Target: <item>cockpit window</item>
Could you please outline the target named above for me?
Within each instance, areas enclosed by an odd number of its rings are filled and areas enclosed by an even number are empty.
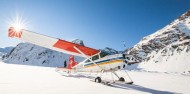
[[[101,58],[107,56],[109,54],[105,52],[101,52],[100,55]]]
[[[101,52],[100,55],[101,58],[107,56],[108,54],[104,52]],[[99,55],[95,55],[97,56],[93,56],[92,59],[93,61],[99,59]],[[86,63],[91,62],[89,59],[84,62]]]
[[[93,56],[92,59],[93,61],[99,59],[99,56],[97,55],[95,56]]]

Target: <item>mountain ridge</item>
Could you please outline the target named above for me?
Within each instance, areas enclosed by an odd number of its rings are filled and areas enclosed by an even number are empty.
[[[178,17],[178,18],[161,29],[152,34],[146,36],[138,43],[131,48],[124,51],[124,53],[127,53],[134,56],[140,63],[135,67],[132,69],[139,69],[151,71],[158,71],[163,72],[167,71],[172,72],[188,73],[190,70],[190,62],[188,59],[190,55],[190,11],[187,11],[187,12]],[[21,43],[8,55],[5,61],[8,63],[24,64],[28,64],[30,65],[34,64],[32,62],[38,63],[33,65],[44,66],[48,66],[55,67],[62,66],[64,61],[68,61],[68,59],[69,55],[67,55],[41,47],[32,44],[26,43]],[[105,49],[99,49],[102,51],[106,52],[110,54],[113,54],[122,53],[120,52],[108,47],[105,47]],[[84,45],[83,41],[79,39],[76,39],[72,41],[77,44]],[[76,56],[76,60],[80,61],[83,60]],[[32,58],[33,61],[29,62],[31,59],[28,58]],[[17,54],[19,53],[20,55]],[[179,63],[182,62],[184,63]]]
[[[190,44],[190,11],[187,11],[187,12],[183,14],[175,20],[167,25],[163,28],[159,30],[154,33],[144,37],[141,41],[128,50],[127,53],[134,55],[137,60],[141,62],[137,67],[137,68],[150,71],[162,71],[178,72],[182,73],[190,70],[190,61],[188,61],[189,56],[190,54],[189,50]],[[184,63],[179,63],[182,62]]]

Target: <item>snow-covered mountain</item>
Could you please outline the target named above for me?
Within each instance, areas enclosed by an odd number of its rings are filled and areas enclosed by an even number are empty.
[[[116,50],[112,48],[106,47],[103,49],[101,49],[101,51],[107,53],[111,55],[112,54],[116,54],[120,53]]]
[[[84,46],[84,42],[83,41],[79,39],[76,39],[71,42]]]
[[[3,61],[7,63],[19,64],[30,65],[39,66],[54,67],[58,67],[63,66],[63,63],[66,59],[67,63],[70,55],[55,51],[42,47],[32,44],[28,43],[21,43],[19,44],[18,44],[12,52],[7,55],[5,60]],[[83,58],[75,56],[75,61],[79,61],[78,62],[83,60]],[[81,42],[83,43],[82,40]]]
[[[13,51],[12,51],[5,57],[4,62],[9,63],[19,64],[30,65],[40,66],[53,67],[58,67],[63,66],[63,63],[66,59],[67,63],[70,55],[55,51],[42,47],[33,44],[27,43],[21,43],[17,45]],[[105,47],[107,48],[100,50],[109,54],[113,54],[118,53],[117,51],[111,48]],[[76,39],[71,42],[78,44],[85,46],[83,41],[79,39]],[[83,60],[83,58],[75,56],[75,60],[79,62]]]
[[[5,48],[0,48],[0,59],[5,55],[11,52],[11,50],[15,47],[3,47]]]
[[[188,11],[168,25],[152,34],[145,37],[137,44],[135,46],[128,50],[128,53],[134,55],[136,59],[140,61],[141,62],[138,66],[138,68],[151,71],[176,72],[181,72],[179,73],[186,72],[190,71],[190,11]]]
[[[171,72],[190,73],[190,60],[189,62],[190,54],[190,10],[179,17],[171,23],[168,25],[152,34],[145,37],[138,43],[133,47],[127,50],[126,50],[128,54],[134,55],[135,58],[140,62],[136,68],[151,71]],[[53,67],[62,66],[64,61],[68,61],[68,59],[69,55],[68,55],[48,49],[31,44],[27,43],[21,43],[8,55],[5,61],[5,62],[10,63],[24,64],[31,65],[45,66],[49,66]],[[107,47],[104,49],[100,50],[108,53],[111,54],[119,53],[119,52],[111,48]],[[84,45],[83,41],[78,39],[77,39],[72,42],[82,45]],[[82,59],[78,57],[76,57],[77,62],[82,60]]]

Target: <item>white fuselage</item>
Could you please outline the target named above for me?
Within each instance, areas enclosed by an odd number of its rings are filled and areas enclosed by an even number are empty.
[[[95,60],[92,62],[87,62],[87,60],[85,60],[77,65],[77,66],[74,68],[78,71],[88,72],[86,71],[90,72],[99,72],[103,70],[108,71],[114,69],[114,70],[116,69],[120,69],[125,68],[126,65],[125,64],[124,60],[125,60],[122,54],[116,54],[114,55],[109,55],[104,57],[97,60]]]

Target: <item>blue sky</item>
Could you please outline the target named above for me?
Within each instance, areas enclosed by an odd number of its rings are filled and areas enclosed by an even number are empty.
[[[39,33],[58,38],[64,39],[70,41],[74,39],[81,39],[84,41],[85,45],[93,48],[100,49],[105,47],[109,47],[113,48],[117,50],[124,50],[123,41],[125,41],[127,48],[131,47],[137,43],[145,36],[153,33],[162,28],[169,23],[185,12],[190,9],[190,0],[1,0],[0,3],[0,47],[3,47],[17,44],[22,41],[16,39],[12,39],[7,37],[7,30],[9,26],[6,22],[10,19],[16,16],[16,12],[17,13],[29,22],[27,29]]]

